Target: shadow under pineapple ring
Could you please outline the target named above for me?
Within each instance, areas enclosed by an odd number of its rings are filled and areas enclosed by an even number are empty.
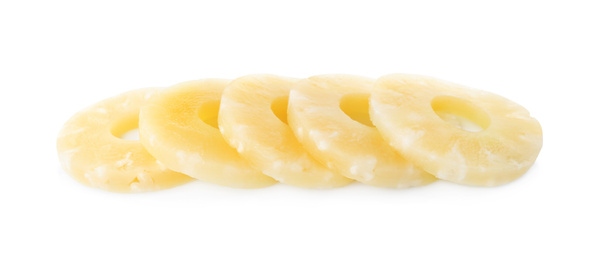
[[[150,191],[168,188],[182,184],[192,180],[192,178],[168,169],[147,152],[138,140],[125,140],[118,137],[128,131],[137,127],[140,107],[158,88],[148,88],[128,92],[102,101],[77,113],[67,121],[60,132],[57,141],[58,156],[64,170],[81,183],[98,188],[118,192],[131,192]]]
[[[530,116],[529,112],[521,106],[505,98],[488,92],[471,89],[452,83],[428,77],[402,74],[393,74],[379,78],[375,84],[370,98],[370,114],[372,120],[385,140],[407,159],[438,178],[458,183],[485,186],[493,186],[511,182],[526,172],[534,163],[542,146],[542,130],[538,121]]]

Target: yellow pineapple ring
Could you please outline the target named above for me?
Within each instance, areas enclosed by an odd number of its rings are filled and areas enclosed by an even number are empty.
[[[150,88],[131,91],[102,101],[90,107],[79,112],[67,121],[59,134],[57,141],[57,150],[63,169],[79,182],[91,186],[107,190],[119,192],[134,192],[164,189],[188,182],[193,178],[170,170],[149,154],[138,140],[124,140],[117,137],[137,127],[140,106],[158,89]]]
[[[141,109],[139,125],[140,140],[150,153],[171,169],[201,180],[225,186],[240,188],[259,188],[274,185],[276,181],[251,167],[248,162],[240,157],[236,150],[228,145],[218,129],[217,120],[221,95],[228,82],[227,80],[215,79],[207,79],[181,83],[165,89],[152,97]]]
[[[382,77],[376,82],[371,97],[371,118],[381,133],[391,145],[408,159],[438,178],[464,184],[491,186],[507,183],[519,177],[529,169],[535,160],[542,146],[542,131],[539,122],[531,117],[528,111],[516,103],[497,95],[483,91],[466,88],[456,84],[422,76],[395,74]],[[469,121],[479,126],[474,128],[468,128],[462,122]]]
[[[221,101],[219,117],[219,124],[220,130],[226,140],[234,148],[257,169],[283,183],[302,187],[315,188],[326,188],[337,187],[346,185],[352,181],[338,173],[332,171],[313,159],[304,149],[292,132],[286,121],[288,97],[291,89],[297,80],[273,75],[252,75],[239,78],[231,82],[225,90]]]
[[[368,78],[346,75],[322,75],[299,81],[291,92],[288,107],[288,122],[296,136],[310,154],[329,168],[337,170],[345,176],[370,185],[385,187],[395,187],[402,188],[427,184],[436,180],[433,176],[419,169],[402,157],[387,144],[370,121],[368,114],[368,99],[374,81]]]

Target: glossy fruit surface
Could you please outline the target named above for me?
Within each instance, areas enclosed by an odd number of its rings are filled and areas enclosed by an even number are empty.
[[[378,78],[371,96],[371,118],[385,139],[406,158],[438,178],[464,184],[487,186],[492,186],[511,182],[527,171],[534,163],[542,146],[542,130],[538,121],[530,116],[529,112],[521,106],[496,94],[468,88],[452,83],[428,77],[400,74],[395,74]]]

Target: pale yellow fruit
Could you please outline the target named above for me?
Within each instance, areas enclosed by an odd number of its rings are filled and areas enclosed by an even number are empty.
[[[338,173],[332,171],[315,160],[305,151],[292,132],[286,121],[288,96],[292,87],[298,80],[272,75],[252,75],[239,78],[231,82],[225,90],[221,100],[219,118],[219,128],[227,142],[258,169],[282,183],[309,188],[326,188],[337,187],[346,185],[352,181]]]
[[[157,89],[152,88],[132,91],[107,99],[79,112],[66,122],[59,135],[57,141],[58,156],[64,170],[81,183],[106,190],[120,192],[129,192],[150,191],[168,188],[188,182],[193,179],[185,175],[171,171],[149,154],[138,140],[124,140],[117,137],[130,130],[137,128],[140,107]]]
[[[374,81],[370,79],[351,75],[322,75],[299,81],[290,94],[288,110],[288,122],[296,136],[310,154],[329,168],[337,170],[345,176],[367,184],[377,186],[402,188],[422,185],[435,181],[433,176],[419,169],[395,152],[382,138],[368,117],[368,99]]]
[[[492,186],[509,182],[519,177],[532,166],[542,146],[542,131],[539,122],[531,117],[528,111],[516,103],[497,95],[483,91],[466,88],[456,84],[422,76],[398,74],[382,77],[376,82],[371,98],[371,118],[385,139],[399,152],[420,167],[441,179],[464,184]],[[472,128],[467,125],[478,125]]]
[[[172,169],[203,181],[236,188],[259,188],[274,185],[276,181],[250,166],[248,162],[240,157],[236,150],[229,146],[223,138],[218,128],[217,121],[221,95],[228,82],[227,80],[215,79],[206,79],[186,82],[167,88],[155,95],[141,108],[139,126],[140,140],[150,153],[157,158],[165,165]]]

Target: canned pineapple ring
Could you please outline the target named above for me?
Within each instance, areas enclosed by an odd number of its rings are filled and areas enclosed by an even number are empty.
[[[436,181],[435,177],[419,169],[396,152],[386,143],[371,122],[368,113],[368,99],[374,80],[357,76],[345,75],[323,75],[301,80],[291,92],[288,107],[288,122],[296,136],[310,154],[315,158],[330,168],[338,171],[345,176],[373,186],[403,188],[423,185]]]
[[[370,108],[371,118],[385,139],[400,153],[420,167],[441,179],[464,184],[487,186],[492,186],[507,183],[519,177],[529,169],[535,161],[542,146],[542,130],[538,121],[530,116],[527,110],[514,102],[492,93],[466,88],[456,84],[422,76],[399,74],[393,74],[378,79],[372,92]]]
[[[291,89],[297,80],[273,75],[251,75],[236,79],[229,84],[222,97],[219,116],[219,127],[226,141],[254,166],[265,174],[283,183],[308,188],[328,188],[344,186],[352,181],[322,165],[309,155],[293,134],[286,121],[288,97]]]
[[[203,181],[236,188],[260,188],[276,184],[275,180],[255,169],[245,160],[241,158],[237,151],[226,143],[218,128],[218,115],[221,96],[224,89],[228,85],[228,80],[216,79],[206,79],[181,83],[165,89],[161,91],[148,100],[141,110],[139,118],[139,126],[140,140],[150,153],[170,168]]]
[[[117,137],[128,131],[137,127],[140,106],[158,89],[149,88],[132,91],[107,99],[79,112],[67,121],[59,134],[57,141],[58,156],[64,170],[81,183],[102,189],[119,192],[129,192],[150,191],[168,188],[182,184],[192,180],[190,177],[170,170],[149,154],[138,140],[124,140]]]

